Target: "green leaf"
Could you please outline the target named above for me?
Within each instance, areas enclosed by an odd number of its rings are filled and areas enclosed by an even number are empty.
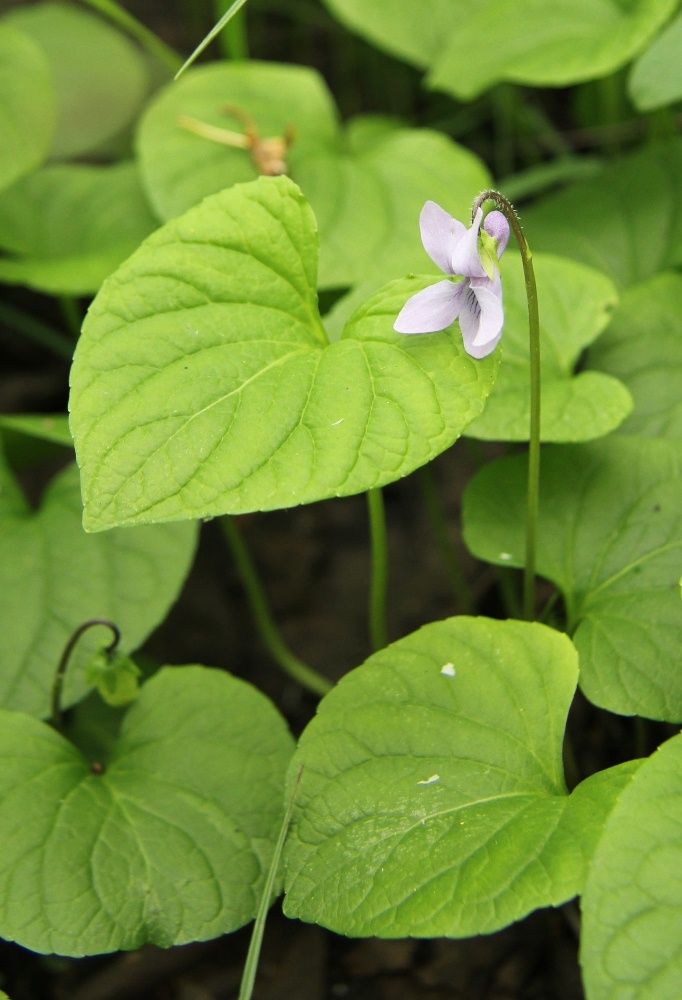
[[[678,735],[663,745],[641,767],[619,798],[607,822],[590,868],[582,902],[583,918],[581,956],[587,1000],[678,1000],[682,975],[682,879],[682,736]]]
[[[561,86],[606,75],[628,62],[650,39],[675,9],[677,0],[573,0],[557,3],[552,0],[526,0],[521,14],[517,0],[480,0],[475,5],[468,0],[423,0],[419,5],[409,0],[326,0],[327,5],[343,22],[384,49],[429,70],[428,86],[447,91],[459,99],[470,100],[501,80],[538,86]]]
[[[659,275],[625,292],[620,305],[605,333],[589,350],[589,364],[620,379],[631,392],[634,402],[634,411],[620,428],[623,433],[663,438],[673,441],[682,439],[682,315],[679,310],[682,299],[682,276],[668,273]]]
[[[131,703],[138,696],[141,673],[140,669],[130,657],[115,653],[111,654],[104,649],[99,651],[86,668],[86,679],[88,684],[95,688],[106,703],[113,707],[120,707]]]
[[[3,22],[24,31],[43,51],[48,63],[58,102],[57,126],[51,150],[53,158],[72,158],[90,152],[118,133],[131,122],[146,96],[148,80],[144,59],[126,37],[102,20],[71,4],[47,2],[22,7],[13,11],[4,18]]]
[[[224,112],[227,103],[250,116],[262,137],[281,136],[293,125],[296,135],[287,155],[290,176],[300,186],[315,212],[320,232],[319,287],[330,288],[370,281],[357,305],[390,279],[423,267],[424,258],[418,231],[418,214],[426,199],[436,199],[456,216],[467,216],[473,194],[490,183],[486,170],[475,156],[435,131],[398,128],[395,122],[379,116],[360,117],[340,131],[334,103],[320,76],[307,68],[255,62],[209,65],[186,74],[181,81],[164,90],[151,105],[140,126],[137,143],[143,180],[152,202],[162,218],[169,219],[229,185],[257,178],[257,170],[248,151],[220,144],[197,135],[180,125],[183,116],[220,128],[243,133],[244,125]]]
[[[542,451],[537,557],[537,571],[560,587],[566,605],[568,626],[580,655],[580,685],[591,702],[616,713],[673,721],[682,719],[682,604],[679,593],[680,557],[682,546],[682,483],[678,448],[650,439],[613,439],[579,447],[547,447]],[[464,537],[469,549],[477,556],[495,564],[521,567],[525,558],[525,519],[527,466],[525,455],[498,460],[479,471],[466,489],[463,505]]]
[[[608,433],[620,424],[633,406],[625,387],[613,377],[592,371],[573,372],[582,352],[605,328],[618,296],[611,282],[600,273],[569,260],[536,254],[533,259],[537,281],[541,328],[542,408],[541,432],[543,441],[563,442],[588,440]],[[502,277],[505,308],[505,325],[501,347],[502,361],[498,378],[484,411],[466,430],[467,436],[491,440],[522,441],[529,437],[530,403],[528,310],[522,266],[518,255],[504,260]]]
[[[562,743],[566,717],[577,681],[577,656],[568,638],[541,625],[459,617],[429,625],[381,651],[344,678],[320,704],[317,716],[303,733],[289,775],[303,771],[285,856],[285,913],[347,935],[390,937],[466,936],[494,931],[542,906],[558,905],[581,890],[587,861],[612,801],[626,777],[620,768],[587,780],[569,798],[563,778]]]
[[[59,657],[70,635],[83,622],[94,617],[113,620],[122,629],[122,651],[135,650],[169,611],[191,566],[196,540],[196,525],[189,524],[119,531],[93,538],[86,535],[81,526],[81,501],[77,469],[72,465],[51,482],[36,512],[21,504],[18,492],[0,492],[0,704],[38,715],[47,714],[51,688]],[[70,665],[63,699],[65,706],[82,697],[88,687],[84,668],[107,635],[94,628],[80,641]]]
[[[0,191],[41,164],[47,155],[54,131],[55,119],[55,103],[49,67],[41,50],[28,36],[0,23],[0,137]]]
[[[116,525],[272,509],[357,493],[398,479],[446,449],[481,410],[494,378],[496,358],[477,362],[465,355],[457,333],[409,339],[393,332],[393,321],[406,298],[432,279],[403,279],[389,285],[354,315],[340,342],[328,343],[316,307],[316,221],[296,186],[286,178],[264,178],[217,194],[155,233],[103,288],[89,311],[72,369],[71,424],[81,471],[87,530],[99,530]]]
[[[148,682],[128,713],[110,759],[93,767],[74,746],[46,725],[23,714],[0,711],[0,935],[34,951],[74,956],[135,949],[148,942],[164,947],[212,938],[240,927],[254,916],[282,815],[284,775],[293,745],[284,722],[270,702],[251,686],[220,671],[194,666],[164,669]]]
[[[649,111],[682,100],[682,78],[679,69],[682,58],[682,13],[665,28],[665,29],[639,58],[634,65],[628,81],[629,94],[635,106],[642,111]]]
[[[68,417],[63,414],[0,414],[0,429],[16,433],[72,448],[73,444],[68,425]]]
[[[680,199],[682,184],[682,139],[676,139],[652,145],[623,158],[607,171],[594,178],[575,184],[528,210],[524,217],[526,234],[533,251],[541,250],[570,257],[597,268],[609,275],[620,288],[639,283],[661,271],[682,263],[682,203]]]
[[[70,165],[47,167],[18,182],[0,195],[0,245],[8,254],[0,259],[0,282],[24,285],[49,294],[83,295],[96,292],[102,282],[141,242],[155,227],[156,223],[145,201],[134,165],[126,163],[114,166]]]

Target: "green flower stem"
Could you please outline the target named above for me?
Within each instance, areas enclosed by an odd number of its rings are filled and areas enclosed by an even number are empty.
[[[323,696],[333,687],[328,680],[297,658],[288,648],[277,628],[270,612],[264,590],[259,578],[253,561],[234,519],[228,516],[220,517],[220,524],[222,532],[236,564],[257,629],[264,644],[274,659],[286,674],[316,695]]]
[[[418,471],[418,482],[431,527],[445,564],[458,613],[465,614],[470,612],[473,602],[471,592],[458,560],[456,551],[448,532],[448,523],[444,514],[432,472],[428,465]]]
[[[17,332],[29,338],[41,346],[46,348],[59,358],[71,361],[75,345],[64,334],[53,329],[33,316],[8,304],[0,303],[0,322],[10,328],[14,328]]]
[[[224,55],[231,60],[241,61],[248,60],[250,56],[246,20],[246,11],[242,11],[231,19],[226,25],[221,38],[221,45]],[[227,0],[219,0],[216,4],[216,15],[219,17],[223,15],[228,5]]]
[[[83,0],[91,7],[96,10],[125,31],[139,43],[146,51],[169,69],[174,75],[182,65],[182,58],[173,49],[160,39],[149,29],[114,0]]]
[[[260,954],[268,911],[273,897],[274,887],[282,853],[290,825],[303,771],[303,764],[299,769],[289,798],[272,859],[260,899],[241,982],[238,1000],[251,1000]]]
[[[371,644],[375,651],[384,648],[388,643],[387,620],[388,556],[385,508],[382,489],[376,488],[367,491],[367,501],[369,520],[371,556],[371,573],[369,597],[369,629]]]
[[[531,252],[522,229],[519,218],[511,202],[496,190],[486,190],[476,198],[472,211],[473,217],[484,202],[492,201],[508,220],[517,242],[521,254],[528,306],[530,369],[530,417],[528,463],[526,551],[523,586],[523,615],[528,620],[534,619],[535,601],[535,580],[536,542],[539,499],[541,397],[540,338],[537,291]]]
[[[64,649],[58,665],[53,684],[51,699],[51,723],[56,730],[61,731],[63,727],[63,716],[61,708],[61,697],[65,677],[72,654],[80,638],[91,628],[102,626],[108,629],[112,632],[113,637],[110,643],[105,649],[105,653],[109,655],[113,654],[119,644],[121,636],[120,630],[116,624],[107,619],[93,618],[82,623],[71,635]]]

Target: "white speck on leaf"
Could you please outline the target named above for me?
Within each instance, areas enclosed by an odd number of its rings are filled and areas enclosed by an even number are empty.
[[[499,553],[498,558],[504,561],[508,561],[512,559],[512,554],[507,552],[503,552]]]
[[[416,783],[419,785],[428,785],[433,784],[439,781],[440,777],[437,773],[428,778],[421,780]]]
[[[339,418],[339,419],[335,421],[330,425],[333,427],[337,426],[344,422],[344,418]]]
[[[444,664],[441,668],[440,673],[448,677],[453,677],[456,675],[456,671],[454,665],[450,662]]]

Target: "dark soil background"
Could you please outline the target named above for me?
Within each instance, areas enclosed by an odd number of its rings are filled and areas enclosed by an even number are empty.
[[[498,934],[465,941],[408,941],[350,940],[283,918],[277,903],[270,914],[255,1000],[579,1000],[582,996],[577,958],[579,915],[576,905],[540,912]],[[575,128],[575,142],[592,134],[577,112],[588,105],[583,87],[577,102],[560,92],[524,93],[523,104],[510,102],[504,87],[466,107],[421,89],[418,72],[385,56],[343,30],[316,0],[253,0],[248,8],[251,56],[313,64],[326,76],[344,117],[364,110],[396,114],[411,122],[441,128],[482,156],[498,176],[532,165],[546,155],[542,116]],[[290,649],[332,680],[362,662],[371,651],[367,629],[369,554],[365,497],[358,497],[238,520],[264,582],[275,618]],[[457,537],[461,493],[474,468],[501,449],[463,440],[433,465],[428,480],[420,472],[385,490],[390,550],[390,635],[393,640],[430,621],[467,610],[498,617],[515,614],[519,581],[513,573],[474,563]],[[250,933],[248,928],[227,938],[165,951],[147,947],[136,953],[80,961],[39,956],[0,942],[0,986],[15,1000],[230,1000],[236,997]],[[204,525],[198,557],[178,603],[142,652],[147,666],[198,662],[228,670],[253,682],[279,705],[297,736],[315,711],[315,699],[281,674],[258,639],[231,557],[216,523]],[[0,326],[0,412],[64,411],[69,365],[6,326]],[[664,726],[640,725],[598,711],[578,697],[571,714],[569,774],[574,782],[600,768],[649,752],[667,733]],[[213,23],[214,6],[204,0],[130,0],[124,5],[184,54],[190,51]],[[71,457],[63,450],[9,435],[7,447],[30,497],[36,500],[47,478]],[[54,300],[15,289],[3,291],[3,301],[64,332],[69,328]],[[432,490],[446,518],[449,548],[444,554],[426,512],[425,491]],[[470,598],[465,600],[451,579],[462,573]],[[501,117],[500,107],[516,111]]]

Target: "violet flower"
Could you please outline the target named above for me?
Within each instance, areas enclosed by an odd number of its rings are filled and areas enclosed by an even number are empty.
[[[473,223],[469,229],[452,217],[433,201],[427,201],[420,214],[420,233],[425,250],[442,271],[450,277],[418,292],[407,301],[395,321],[394,330],[404,334],[428,333],[443,330],[458,319],[466,352],[479,360],[493,351],[501,337],[504,319],[501,281],[496,262],[505,250],[509,237],[509,224],[503,213],[494,210],[486,216],[481,234],[482,208],[478,209]],[[453,276],[462,275],[462,281],[452,281]]]

